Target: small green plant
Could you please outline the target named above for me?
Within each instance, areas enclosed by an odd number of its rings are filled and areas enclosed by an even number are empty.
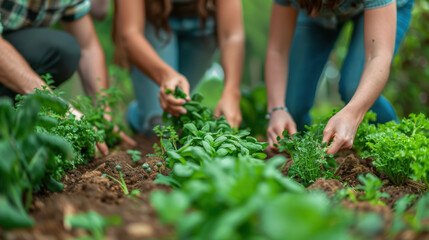
[[[149,168],[149,164],[145,163],[143,165],[142,163],[142,168],[146,170],[147,169]]]
[[[142,153],[140,151],[136,150],[127,150],[127,152],[130,156],[131,155],[133,162],[137,162],[141,160],[141,157]]]
[[[26,213],[30,206],[33,192],[42,188],[46,188],[52,191],[62,191],[63,185],[55,180],[54,174],[59,166],[58,157],[66,161],[70,160],[72,156],[72,148],[63,138],[50,134],[36,131],[39,126],[54,126],[58,123],[54,118],[47,116],[41,117],[38,112],[45,107],[58,114],[63,114],[68,110],[67,105],[62,101],[49,95],[35,93],[25,97],[15,109],[10,98],[0,98],[0,153],[1,157],[0,164],[0,226],[5,229],[10,229],[20,227],[29,227],[33,226],[34,222]]]
[[[121,139],[119,131],[116,127],[120,125],[114,123],[112,120],[114,120],[111,112],[107,110],[115,107],[116,103],[120,101],[122,96],[122,92],[115,88],[101,90],[94,98],[87,96],[77,96],[76,100],[72,102],[74,106],[84,114],[87,120],[90,124],[98,129],[103,135],[103,139],[109,147],[112,147],[118,143]]]
[[[340,201],[344,199],[350,200],[351,202],[356,203],[357,201],[356,192],[354,188],[347,186],[347,183],[345,183],[344,186],[345,187],[341,189],[336,191],[334,197],[335,199]]]
[[[406,180],[413,177],[417,180],[422,180],[428,185],[428,178],[429,166],[426,162],[429,142],[428,136],[429,128],[429,121],[424,114],[415,115],[411,113],[408,119],[403,119],[398,125],[394,122],[389,122],[385,124],[380,124],[375,128],[364,127],[364,129],[370,129],[365,137],[366,143],[366,147],[362,155],[364,158],[370,157],[374,159],[373,163],[377,169],[385,173],[394,184],[399,185],[404,184]]]
[[[385,203],[379,198],[389,198],[390,196],[389,194],[380,192],[379,189],[384,185],[382,181],[378,178],[369,173],[366,176],[362,175],[358,176],[359,180],[363,185],[359,185],[354,189],[360,190],[364,192],[364,195],[359,196],[360,201],[361,200],[365,200],[369,202],[374,205],[381,205],[385,206]]]
[[[427,193],[416,202],[414,206],[410,209],[408,208],[414,203],[417,198],[417,195],[406,195],[395,203],[395,209],[392,227],[390,233],[393,236],[403,230],[408,229],[412,230],[414,233],[418,234],[424,231],[428,231],[429,229],[427,222],[429,219],[429,194]]]
[[[327,143],[322,143],[322,133],[323,127],[318,124],[307,129],[310,131],[295,134],[291,136],[288,133],[286,129],[283,135],[283,139],[279,139],[279,146],[278,144],[279,151],[283,151],[287,152],[291,155],[293,162],[290,167],[288,173],[291,177],[300,179],[301,183],[305,186],[309,186],[319,178],[323,177],[327,179],[334,177],[334,169],[337,165],[333,156],[326,154],[327,147]]]
[[[110,226],[118,226],[122,224],[122,219],[118,216],[115,215],[107,217],[103,217],[93,211],[90,211],[86,213],[76,214],[70,214],[66,215],[64,220],[66,228],[83,229],[90,232],[91,236],[81,237],[77,239],[81,240],[104,240],[107,238],[105,237],[106,229]]]
[[[132,198],[136,196],[140,195],[140,191],[137,189],[132,190],[131,193],[130,193],[123,177],[122,170],[121,172],[122,168],[120,165],[116,165],[115,169],[117,170],[120,178],[118,179],[107,174],[103,174],[103,177],[107,177],[117,182],[120,186],[124,193],[124,194],[128,195]]]
[[[161,162],[157,162],[156,165],[158,168],[163,166],[163,163]]]

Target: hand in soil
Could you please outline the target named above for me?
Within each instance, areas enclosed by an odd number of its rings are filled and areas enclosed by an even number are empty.
[[[233,92],[229,91],[224,91],[221,98],[218,103],[214,113],[218,118],[222,115],[224,115],[227,121],[231,126],[232,127],[239,127],[240,124],[242,120],[242,117],[240,109],[240,99],[241,95],[239,91],[238,92],[234,94]]]
[[[159,99],[161,106],[165,111],[174,116],[178,116],[181,114],[186,114],[186,109],[182,105],[189,101],[190,101],[189,95],[189,91],[190,87],[188,82],[186,78],[182,75],[178,73],[174,73],[172,76],[161,82],[160,87]],[[188,99],[177,99],[171,94],[171,90],[177,89],[175,87],[180,87],[186,95]]]
[[[297,132],[296,125],[294,121],[289,113],[285,111],[275,111],[271,116],[271,117],[267,131],[267,136],[270,148],[274,148],[274,144],[278,144],[277,138],[278,136],[282,137],[283,136],[283,132],[284,130],[288,130],[289,135],[292,135]]]
[[[331,118],[328,122],[324,130],[324,134],[323,141],[329,143],[332,138],[332,143],[326,152],[328,155],[334,154],[341,150],[350,149],[352,148],[354,139],[358,128],[362,118],[356,117],[354,112],[346,108],[344,108]]]

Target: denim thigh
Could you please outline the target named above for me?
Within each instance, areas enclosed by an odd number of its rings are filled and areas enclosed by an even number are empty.
[[[289,61],[289,73],[287,87],[286,104],[290,113],[296,122],[298,130],[304,130],[304,126],[311,123],[309,111],[313,105],[319,79],[340,32],[341,28],[335,29],[326,29],[315,20],[308,17],[302,11],[299,14],[291,49]]]

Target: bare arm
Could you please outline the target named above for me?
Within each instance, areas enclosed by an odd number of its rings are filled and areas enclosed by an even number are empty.
[[[86,15],[77,21],[69,22],[62,21],[62,24],[64,29],[76,38],[81,48],[81,57],[78,70],[81,77],[82,84],[86,93],[92,97],[102,89],[108,89],[108,80],[104,53],[97,36],[91,19],[89,15]]]
[[[34,91],[35,88],[39,88],[46,85],[44,81],[40,78],[36,72],[34,72],[26,61],[14,47],[10,43],[3,39],[0,34],[0,82],[9,88],[16,92],[20,94],[26,94]]]
[[[217,6],[217,16],[218,36],[221,54],[221,62],[225,75],[225,84],[223,94],[216,110],[217,115],[224,115],[229,123],[233,126],[238,126],[241,121],[241,117],[239,105],[240,97],[241,97],[240,88],[244,55],[244,39],[245,39],[243,27],[242,12],[241,2],[238,0],[219,0],[216,2]]]
[[[333,137],[333,142],[328,151],[329,154],[333,154],[342,149],[347,149],[352,147],[354,138],[358,127],[366,113],[380,95],[388,79],[390,72],[390,68],[395,46],[396,22],[396,3],[382,7],[365,11],[364,16],[365,66],[359,85],[353,97],[347,105],[336,115],[329,121],[325,129],[324,136],[324,141],[328,141]]]
[[[91,0],[91,16],[95,19],[99,21],[101,21],[105,19],[108,11],[110,0]]]
[[[133,63],[143,72],[156,82],[160,87],[160,92],[159,97],[162,108],[168,112],[174,115],[182,114],[186,113],[186,109],[181,106],[186,102],[182,99],[176,99],[171,95],[165,94],[165,90],[168,88],[174,90],[176,86],[180,86],[189,97],[189,84],[186,78],[182,75],[178,73],[171,67],[161,59],[144,36],[143,33],[146,22],[145,11],[145,0],[129,0],[125,1],[121,0],[116,0],[117,12],[117,20],[116,25],[128,56]]]
[[[268,101],[268,110],[281,106],[285,107],[285,101],[288,73],[289,59],[289,55],[295,29],[297,19],[298,11],[290,7],[286,7],[274,4],[272,10],[268,45],[265,68],[265,77]],[[278,141],[276,141],[277,136],[281,136],[283,131],[287,129],[291,135],[296,132],[296,126],[289,113],[282,111],[276,111],[271,116],[270,123],[266,133],[271,146]]]

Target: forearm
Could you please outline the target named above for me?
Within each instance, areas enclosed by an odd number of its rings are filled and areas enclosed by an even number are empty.
[[[380,56],[369,60],[367,60],[359,85],[353,97],[346,107],[352,109],[359,118],[362,118],[374,103],[380,95],[388,79],[390,72],[391,56]]]
[[[241,80],[244,57],[244,33],[240,32],[231,35],[220,39],[221,61],[224,70],[225,76],[225,81],[224,92],[228,92],[230,94],[234,93],[240,95],[240,90]]]
[[[20,94],[26,94],[34,91],[35,88],[40,88],[46,84],[31,68],[22,56],[16,50],[12,45],[1,37],[0,38],[0,82],[12,90]]]
[[[87,95],[94,97],[101,89],[107,89],[109,86],[104,54],[102,49],[98,41],[93,41],[95,42],[86,47],[82,49],[82,54],[81,59],[79,63],[79,72],[81,79],[83,87]]]
[[[159,85],[160,85],[163,80],[168,78],[171,74],[176,72],[175,70],[162,60],[150,44],[144,37],[141,33],[133,33],[129,34],[124,34],[123,37],[124,45],[128,56],[134,65],[136,65],[138,68],[152,79]]]
[[[267,93],[268,101],[268,110],[280,106],[285,106],[285,101],[287,84],[288,70],[288,58],[286,54],[282,54],[278,52],[272,50],[268,50],[267,53],[265,68],[265,77]]]

